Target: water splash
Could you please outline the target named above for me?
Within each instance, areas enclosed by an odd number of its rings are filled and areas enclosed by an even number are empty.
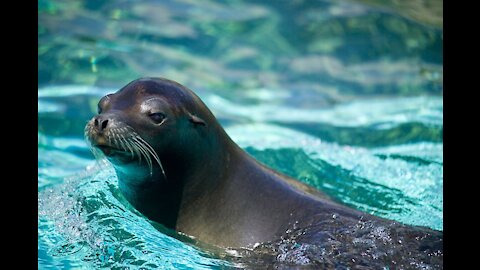
[[[39,244],[48,247],[49,257],[65,257],[87,268],[107,268],[140,267],[144,269],[213,269],[217,267],[228,267],[229,263],[213,258],[191,246],[169,236],[173,232],[159,231],[145,218],[125,202],[116,185],[117,179],[113,170],[105,160],[90,167],[83,173],[65,179],[63,183],[47,188],[39,192],[39,229],[42,233],[39,237]],[[49,236],[46,231],[54,234]]]

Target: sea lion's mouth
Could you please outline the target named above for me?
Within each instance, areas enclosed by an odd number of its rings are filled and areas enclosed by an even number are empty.
[[[99,151],[111,162],[115,164],[126,164],[138,160],[139,164],[143,164],[145,162],[148,167],[151,175],[153,172],[153,162],[155,162],[159,165],[162,174],[166,177],[164,170],[159,157],[154,148],[137,133],[134,129],[129,126],[111,127],[99,132],[93,125],[93,119],[86,125],[84,133],[86,140],[88,141],[93,153],[96,158],[101,158]]]
[[[98,144],[96,145],[92,145],[102,151],[103,154],[108,157],[121,156],[130,155],[130,153],[125,151],[125,150],[117,148],[113,146],[107,145],[102,145]]]

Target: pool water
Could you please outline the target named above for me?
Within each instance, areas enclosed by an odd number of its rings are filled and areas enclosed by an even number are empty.
[[[39,6],[38,171],[39,212],[38,223],[38,265],[40,269],[126,269],[219,269],[240,268],[234,251],[216,251],[148,220],[126,203],[118,189],[116,175],[108,162],[95,160],[83,138],[83,127],[96,112],[96,104],[103,95],[114,92],[130,81],[143,76],[160,76],[175,80],[194,90],[212,111],[233,140],[254,157],[273,168],[322,190],[334,199],[354,208],[408,224],[443,230],[443,110],[442,3],[433,1],[427,9],[420,1],[391,2],[361,1],[83,1],[42,1]]]

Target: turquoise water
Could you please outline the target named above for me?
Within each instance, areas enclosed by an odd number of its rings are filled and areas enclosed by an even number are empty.
[[[118,190],[116,176],[107,162],[94,160],[83,138],[83,127],[95,113],[99,98],[142,76],[163,76],[177,81],[194,90],[214,113],[232,139],[257,159],[274,168],[320,189],[335,199],[360,210],[409,224],[420,225],[443,231],[443,56],[442,3],[433,1],[425,8],[422,1],[406,1],[401,4],[385,1],[258,1],[43,1],[39,2],[38,175],[39,207],[38,230],[39,269],[111,269],[225,269],[235,266],[235,252],[211,250],[147,220],[125,202]]]

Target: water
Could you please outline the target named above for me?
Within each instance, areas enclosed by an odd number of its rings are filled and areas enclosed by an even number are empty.
[[[322,190],[330,196],[354,208],[401,222],[443,230],[443,75],[441,2],[428,2],[429,7],[422,6],[423,1],[388,2],[364,1],[141,1],[43,1],[39,2],[39,50],[38,189],[39,193],[38,266],[42,269],[70,268],[216,269],[239,267],[235,251],[214,251],[146,219],[125,202],[118,190],[116,176],[107,163],[96,164],[83,139],[83,127],[96,112],[96,104],[102,95],[115,91],[133,79],[144,76],[163,76],[177,81],[195,90],[215,115],[235,142],[263,163]],[[285,261],[294,260],[301,264],[303,258],[286,249],[278,259]]]

